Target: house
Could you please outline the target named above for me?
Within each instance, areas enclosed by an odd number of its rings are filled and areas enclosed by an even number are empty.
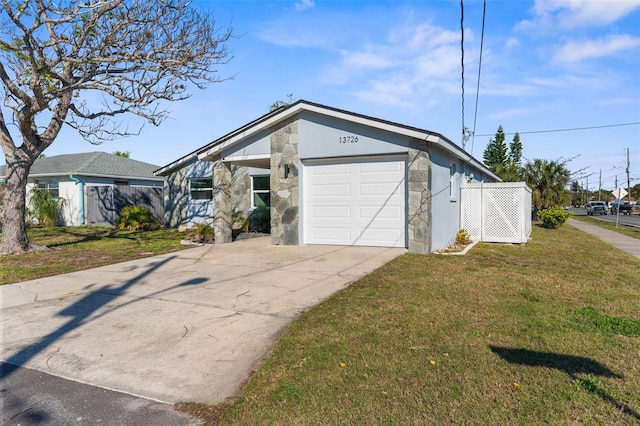
[[[139,204],[147,206],[161,218],[164,214],[163,197],[163,178],[156,176],[153,172],[159,166],[103,152],[91,152],[87,153],[67,154],[40,158],[35,161],[30,170],[27,186],[27,207],[29,203],[29,195],[33,186],[48,191],[56,198],[65,199],[64,207],[59,218],[59,224],[72,226],[79,225],[108,225],[114,223],[122,207],[131,204]],[[6,177],[6,165],[0,167],[0,181]]]
[[[450,245],[460,227],[461,182],[493,182],[500,179],[472,156],[440,134],[306,101],[301,100],[268,113],[159,169],[154,173],[165,178],[165,221],[168,226],[190,225],[211,219],[217,243],[231,242],[233,217],[237,214],[248,215],[255,207],[270,207],[272,244],[305,245],[314,244],[406,247],[412,252],[428,253]]]

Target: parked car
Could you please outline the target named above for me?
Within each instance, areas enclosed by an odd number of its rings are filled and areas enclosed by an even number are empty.
[[[597,214],[602,215],[607,215],[607,210],[605,202],[601,201],[590,201],[592,202],[588,202],[586,206],[588,215],[593,215]]]
[[[632,213],[632,206],[629,202],[625,201],[622,201],[616,200],[611,203],[611,211],[610,209],[611,214],[617,214],[618,212],[618,207],[619,209],[619,213],[625,215],[631,215]]]

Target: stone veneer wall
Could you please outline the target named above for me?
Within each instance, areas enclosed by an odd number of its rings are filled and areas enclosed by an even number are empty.
[[[251,208],[251,179],[248,168],[243,166],[231,165],[231,205],[232,219],[236,213],[246,217],[249,215]],[[239,224],[232,223],[234,226]]]
[[[288,245],[299,245],[299,182],[298,165],[299,161],[298,148],[298,123],[294,120],[288,120],[272,128],[270,137],[271,155],[271,171],[270,180],[271,202],[271,235],[273,244]],[[285,178],[285,165],[290,167],[288,177]]]
[[[215,244],[228,243],[232,242],[232,214],[231,191],[231,186],[232,178],[231,171],[227,164],[218,159],[213,162],[213,191],[214,213],[213,223],[214,235]]]
[[[430,169],[431,163],[428,151],[428,146],[426,141],[416,140],[412,140],[409,145],[408,158],[408,204],[407,208],[408,224],[408,248],[410,252],[426,254],[431,252],[431,194],[429,181],[430,177]]]

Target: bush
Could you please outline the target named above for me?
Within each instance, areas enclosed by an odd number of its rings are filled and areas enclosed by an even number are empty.
[[[214,239],[214,230],[212,226],[206,223],[199,223],[195,225],[196,236],[195,237],[196,241],[206,243],[212,243]]]
[[[560,207],[554,207],[545,209],[538,211],[538,216],[541,221],[544,228],[551,229],[556,229],[566,222],[570,215],[570,214]]]
[[[55,198],[49,191],[41,189],[34,185],[31,195],[30,202],[31,209],[27,209],[27,214],[37,221],[38,226],[47,227],[57,225],[59,216],[66,205],[66,200],[59,198]]]
[[[253,210],[249,218],[252,230],[265,233],[270,233],[271,227],[270,208],[262,206]]]
[[[457,233],[455,238],[456,244],[464,245],[468,245],[471,241],[470,237],[468,233],[465,229],[460,229]]]
[[[160,228],[161,226],[160,222],[155,218],[150,210],[144,207],[137,205],[123,207],[121,211],[120,216],[115,226],[120,230],[155,230]]]

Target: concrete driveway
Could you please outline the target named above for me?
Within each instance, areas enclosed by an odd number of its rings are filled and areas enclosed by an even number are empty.
[[[2,332],[0,359],[10,364],[23,366],[64,378],[161,402],[190,401],[216,403],[234,395],[272,348],[277,338],[295,316],[406,251],[402,249],[322,246],[271,246],[269,236],[222,245],[205,246],[165,255],[22,283],[0,286],[0,325]]]

